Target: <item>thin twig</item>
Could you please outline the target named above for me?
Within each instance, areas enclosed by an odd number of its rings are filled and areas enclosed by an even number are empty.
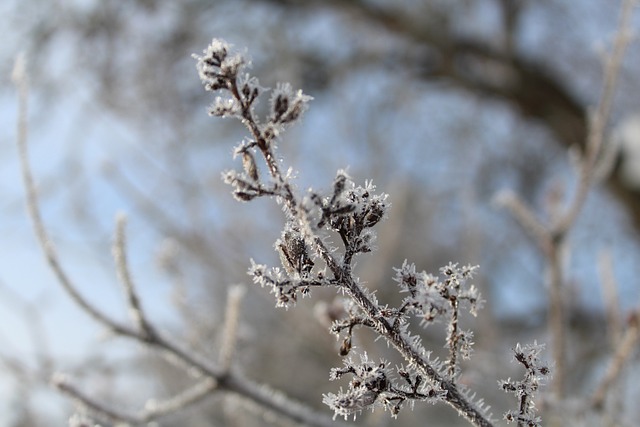
[[[564,243],[563,241],[551,239],[551,244],[547,254],[548,262],[549,285],[548,318],[548,325],[551,336],[553,357],[555,362],[554,373],[552,378],[551,387],[557,398],[562,398],[565,392],[566,368],[566,349],[567,345],[566,338],[566,324],[564,294],[564,267],[563,263],[564,259],[563,255]]]
[[[628,325],[623,336],[618,344],[602,380],[591,398],[591,404],[594,409],[602,409],[607,396],[610,389],[614,383],[619,377],[626,363],[637,347],[640,340],[640,313],[636,311],[630,315]]]
[[[152,399],[146,402],[144,409],[134,413],[128,413],[123,410],[107,406],[102,402],[83,392],[73,385],[62,375],[57,375],[52,380],[53,385],[62,392],[68,395],[84,407],[94,416],[105,421],[115,423],[144,424],[170,414],[182,411],[211,395],[217,388],[216,382],[209,377],[202,380],[178,394],[168,399]]]
[[[603,150],[605,132],[611,112],[620,70],[624,57],[626,49],[631,40],[631,21],[633,10],[637,0],[624,0],[620,14],[617,29],[610,54],[605,56],[603,67],[603,85],[599,101],[595,111],[589,116],[589,129],[585,146],[585,152],[580,163],[578,186],[573,199],[565,213],[553,227],[554,233],[559,234],[565,234],[573,225],[585,202],[591,186],[596,176],[597,165]]]
[[[116,218],[116,225],[114,241],[112,251],[116,267],[118,278],[122,285],[126,296],[130,315],[135,326],[142,334],[149,337],[155,334],[154,331],[146,317],[142,307],[129,271],[126,247],[126,215],[122,214],[118,214]]]
[[[621,313],[618,297],[618,284],[615,277],[613,269],[613,258],[610,250],[603,250],[599,252],[598,261],[598,267],[606,315],[608,335],[610,339],[610,344],[615,347],[617,344],[622,334]]]
[[[505,190],[495,196],[493,200],[496,205],[507,210],[514,218],[523,229],[541,248],[548,248],[549,244],[549,231],[546,225],[536,217],[535,213],[525,204],[519,196],[511,191]]]
[[[28,105],[28,93],[29,87],[25,57],[21,55],[17,58],[12,75],[14,83],[18,87],[19,97],[19,107],[17,137],[17,142],[19,153],[22,176],[27,198],[27,208],[32,221],[36,236],[48,264],[58,280],[72,300],[84,311],[101,324],[107,326],[115,333],[133,337],[135,333],[128,328],[118,324],[109,318],[90,303],[81,295],[61,265],[55,246],[49,237],[41,217],[36,186],[34,182],[28,158],[28,125],[27,121]]]
[[[222,341],[220,349],[219,364],[223,372],[227,372],[231,368],[232,360],[234,355],[237,339],[238,321],[239,317],[240,303],[244,294],[245,290],[242,285],[237,285],[230,288],[228,292],[224,324],[223,326]]]
[[[556,368],[553,380],[553,387],[558,397],[562,397],[564,392],[566,353],[566,323],[564,317],[564,309],[563,292],[564,284],[563,249],[568,232],[575,224],[576,220],[584,205],[592,185],[597,177],[598,162],[602,153],[605,131],[611,112],[618,76],[626,48],[630,40],[629,32],[632,13],[635,0],[626,0],[622,6],[620,17],[611,53],[605,58],[604,67],[604,80],[601,95],[596,110],[590,117],[585,152],[579,165],[578,187],[571,202],[555,224],[551,225],[551,240],[552,246],[549,256],[551,281],[550,286],[549,319],[553,342],[554,354],[556,361]]]

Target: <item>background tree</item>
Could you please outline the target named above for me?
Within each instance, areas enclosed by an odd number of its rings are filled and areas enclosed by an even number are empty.
[[[326,186],[336,169],[349,165],[350,175],[372,179],[391,196],[392,211],[379,236],[380,258],[357,265],[362,277],[385,299],[398,298],[389,278],[406,257],[428,271],[454,260],[482,265],[482,288],[490,304],[480,321],[488,326],[478,333],[477,358],[503,357],[468,381],[496,391],[495,403],[505,400],[493,383],[514,342],[544,333],[546,306],[544,259],[505,211],[494,209],[490,203],[497,191],[508,187],[544,215],[552,216],[553,206],[570,195],[575,183],[565,154],[568,147],[582,147],[587,138],[587,110],[597,103],[602,80],[601,51],[611,40],[619,10],[618,4],[585,1],[571,7],[556,1],[401,2],[337,1],[223,1],[197,2],[107,1],[85,4],[70,2],[16,2],[5,5],[15,49],[25,50],[33,66],[31,126],[36,154],[35,168],[42,181],[41,196],[55,239],[71,249],[84,240],[93,254],[72,252],[80,262],[92,257],[108,266],[82,273],[105,282],[111,273],[108,249],[113,213],[122,208],[131,213],[131,256],[136,272],[155,285],[141,285],[141,296],[150,300],[168,329],[184,332],[194,347],[214,355],[228,283],[245,282],[248,257],[276,262],[277,255],[266,250],[279,234],[268,214],[277,212],[266,204],[250,211],[238,209],[219,180],[219,171],[229,166],[229,142],[241,138],[241,127],[231,123],[212,125],[201,112],[208,100],[193,80],[191,52],[200,52],[213,36],[221,36],[252,52],[255,73],[269,87],[286,80],[315,97],[306,121],[291,131],[282,149],[302,173],[300,185]],[[637,302],[637,183],[628,172],[633,164],[632,141],[626,140],[612,155],[612,171],[605,184],[590,197],[570,237],[565,283],[567,321],[570,325],[568,354],[575,369],[567,375],[570,390],[594,387],[595,379],[582,374],[587,367],[602,365],[605,315],[595,267],[599,249],[609,249],[620,284],[620,319]],[[274,314],[271,300],[253,289],[245,299],[239,345],[250,349],[239,362],[251,376],[318,406],[318,390],[327,391],[325,367],[335,365],[337,345],[308,309]],[[612,116],[614,127],[637,110],[637,44],[633,44],[622,69]],[[153,370],[149,387],[175,390],[179,385],[161,360],[143,366]],[[308,372],[322,373],[292,383],[287,376],[291,355],[309,364]],[[204,406],[190,416],[194,422],[224,415],[219,406]],[[130,383],[125,371],[116,385],[102,377],[106,395]],[[256,325],[272,326],[284,334],[264,337]],[[3,193],[15,198],[14,178],[5,178]],[[151,273],[154,253],[168,276]],[[181,316],[168,315],[166,299],[170,294]],[[7,219],[23,213],[18,204],[9,201]],[[10,64],[16,51],[7,47],[3,64]],[[325,294],[326,304],[331,307],[333,294]],[[16,103],[4,90],[10,109]],[[363,337],[359,346],[374,349]],[[10,282],[14,290],[26,284]],[[624,415],[634,420],[632,407]]]

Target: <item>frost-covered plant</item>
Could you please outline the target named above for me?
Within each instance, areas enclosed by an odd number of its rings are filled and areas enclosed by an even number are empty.
[[[218,93],[208,112],[213,116],[238,118],[247,128],[251,136],[236,147],[234,156],[242,158],[242,170],[225,172],[222,179],[232,186],[234,196],[243,203],[262,196],[273,197],[284,211],[286,224],[274,247],[280,256],[281,266],[271,267],[251,261],[249,272],[255,283],[268,287],[275,294],[277,306],[290,308],[302,296],[308,295],[312,287],[334,287],[349,298],[344,315],[333,323],[331,332],[342,338],[340,354],[345,357],[344,366],[331,370],[331,380],[348,375],[352,378],[346,391],[325,394],[324,401],[336,414],[347,418],[367,409],[382,405],[395,417],[406,403],[413,405],[415,401],[444,402],[453,407],[474,426],[493,426],[482,399],[477,399],[458,382],[460,370],[459,359],[471,357],[473,333],[459,328],[460,310],[466,305],[474,316],[483,302],[477,288],[468,283],[476,268],[451,263],[440,270],[441,278],[419,271],[407,261],[397,270],[395,280],[406,297],[397,308],[380,303],[373,292],[366,288],[352,272],[355,256],[373,251],[374,227],[386,216],[389,205],[386,194],[377,192],[371,181],[359,186],[345,171],[338,171],[330,191],[326,193],[310,190],[303,196],[298,194],[293,183],[291,170],[283,171],[277,153],[279,136],[302,116],[312,98],[286,84],[279,84],[271,94],[269,114],[264,121],[259,120],[253,108],[265,89],[260,86],[258,80],[245,72],[248,62],[242,54],[232,52],[230,44],[215,38],[202,55],[195,55],[200,77],[206,89]],[[395,348],[406,362],[406,366],[392,368],[386,361],[373,362],[366,354],[351,356],[353,331],[357,327],[369,328]],[[449,355],[446,361],[433,360],[418,335],[410,331],[411,316],[417,317],[424,326],[440,321],[446,322]],[[269,178],[261,176],[256,156],[264,160]],[[341,248],[331,247],[331,237],[338,235]],[[529,387],[527,403],[534,389]],[[513,416],[524,417],[526,413]]]
[[[540,360],[539,356],[545,346],[534,343],[535,344],[522,346],[519,343],[514,350],[514,357],[516,361],[523,365],[526,371],[523,379],[518,381],[508,379],[500,382],[501,388],[506,392],[512,393],[517,397],[519,404],[518,409],[507,411],[504,415],[504,419],[510,422],[517,422],[518,426],[537,427],[542,426],[540,417],[536,415],[536,411],[535,402],[533,398],[543,381],[549,377],[550,369],[548,365]]]

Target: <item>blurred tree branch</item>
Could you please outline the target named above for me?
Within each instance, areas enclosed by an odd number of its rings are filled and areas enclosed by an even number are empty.
[[[336,0],[258,0],[289,8],[306,9],[335,9],[356,19],[373,28],[382,29],[402,42],[407,54],[402,55],[403,66],[414,69],[417,78],[427,81],[446,81],[453,86],[485,98],[492,98],[512,104],[523,117],[540,122],[552,132],[558,143],[568,147],[578,146],[584,151],[587,138],[587,107],[560,76],[553,72],[544,61],[530,57],[513,48],[513,41],[502,47],[490,40],[474,39],[459,35],[448,24],[453,18],[446,16],[446,10],[432,6],[435,10],[432,17],[395,6],[381,6],[362,0],[345,2]],[[622,153],[620,153],[607,180],[607,188],[627,210],[637,229],[640,228],[640,189],[624,181],[621,176]],[[514,14],[510,7],[511,1],[500,1],[505,14]],[[511,22],[508,37],[513,38],[516,22]],[[313,61],[315,67],[322,67],[323,61]],[[523,14],[522,1],[517,14]],[[326,73],[315,71],[322,76]]]

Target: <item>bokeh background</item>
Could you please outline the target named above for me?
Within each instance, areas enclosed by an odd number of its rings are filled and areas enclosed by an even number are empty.
[[[0,426],[64,425],[74,406],[46,385],[52,372],[65,371],[84,389],[115,405],[137,408],[150,396],[168,396],[188,382],[183,372],[136,344],[108,335],[68,299],[45,265],[26,214],[16,146],[17,94],[9,79],[16,54],[26,54],[30,79],[29,132],[30,154],[45,219],[65,266],[88,298],[115,318],[126,320],[126,305],[115,276],[110,248],[116,212],[128,213],[131,268],[144,304],[154,322],[201,353],[216,356],[228,285],[246,283],[236,364],[252,378],[272,385],[324,412],[321,395],[340,386],[328,381],[329,368],[341,365],[337,343],[313,312],[318,303],[332,304],[334,291],[317,292],[290,311],[276,310],[268,291],[252,285],[246,273],[250,258],[273,265],[278,258],[272,247],[283,224],[280,210],[269,200],[238,204],[220,178],[221,171],[236,167],[231,150],[246,134],[240,123],[209,118],[205,112],[212,96],[202,90],[191,54],[201,52],[214,36],[226,39],[252,58],[252,71],[267,88],[285,81],[315,97],[302,122],[287,132],[280,146],[285,163],[298,171],[298,188],[328,189],[336,170],[344,167],[358,183],[371,178],[380,190],[390,194],[390,216],[380,227],[376,252],[358,260],[357,273],[385,301],[399,301],[392,270],[406,259],[431,272],[451,261],[481,265],[476,282],[488,302],[477,320],[466,319],[476,332],[476,351],[463,380],[483,394],[497,415],[516,402],[498,390],[497,379],[519,375],[509,351],[518,341],[547,341],[546,260],[514,220],[492,201],[501,190],[513,190],[545,219],[554,203],[568,198],[576,184],[569,151],[580,152],[586,139],[588,110],[597,104],[602,82],[602,58],[618,25],[619,1],[501,0],[450,1],[408,0],[185,0],[181,2],[145,0],[4,0],[0,6],[3,31],[0,67],[0,400]],[[624,60],[607,137],[613,161],[610,173],[596,186],[570,236],[565,267],[571,389],[579,400],[595,388],[609,353],[601,286],[603,261],[608,259],[618,285],[621,317],[640,304],[638,232],[640,228],[640,45],[634,40]],[[277,424],[227,398],[215,396],[159,425],[209,426]],[[638,420],[637,353],[618,387],[618,426]],[[427,406],[400,414],[397,424],[453,425],[462,421],[448,408]],[[364,332],[354,343],[372,355],[397,361],[392,352]],[[396,423],[387,413],[379,412],[360,416],[357,423],[380,426]],[[441,330],[423,331],[436,354],[444,351]]]

